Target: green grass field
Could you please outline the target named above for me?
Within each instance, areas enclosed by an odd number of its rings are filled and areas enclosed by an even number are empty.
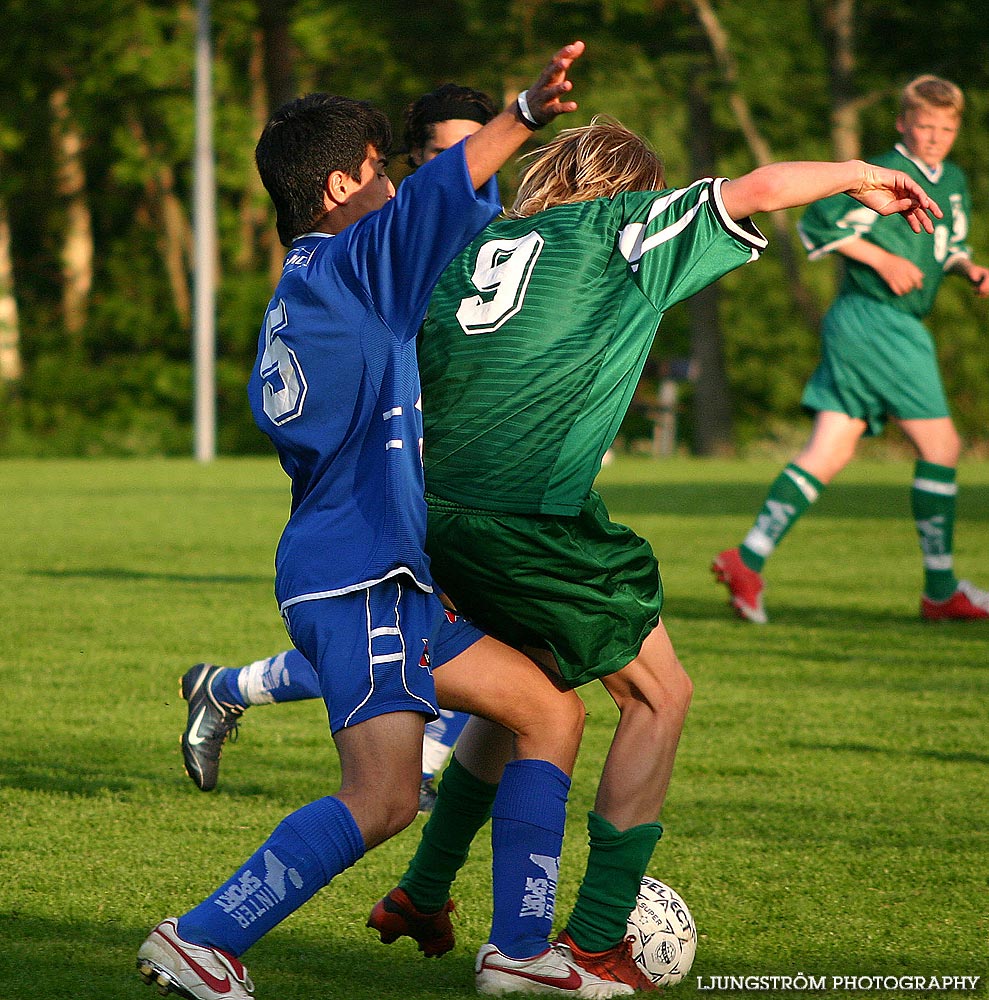
[[[694,913],[701,937],[696,963],[673,997],[715,996],[712,976],[826,976],[828,995],[918,996],[908,989],[843,990],[830,977],[978,975],[984,997],[989,967],[989,624],[926,626],[917,619],[921,564],[908,506],[909,462],[854,463],[787,540],[769,566],[767,604],[773,623],[761,629],[733,620],[707,569],[712,554],[740,539],[778,466],[769,462],[625,459],[605,469],[600,485],[613,515],[649,537],[660,558],[666,589],[665,622],[697,687],[651,872],[679,889]],[[178,740],[186,718],[176,678],[197,659],[242,664],[286,647],[271,588],[273,550],[288,508],[287,482],[271,458],[196,465],[192,461],[0,463],[5,528],[0,576],[4,627],[0,655],[4,708],[0,716],[0,998],[151,998],[133,968],[136,949],[152,924],[201,900],[295,807],[335,789],[336,763],[321,704],[297,704],[249,711],[238,743],[226,747],[218,792],[204,796],[183,775]],[[246,954],[260,1000],[426,1000],[473,996],[472,962],[489,920],[488,844],[479,842],[458,891],[458,947],[441,960],[425,962],[407,940],[385,949],[363,925],[371,904],[400,874],[417,838],[418,824],[366,858]],[[610,703],[593,687],[583,690],[590,714],[572,797],[557,913],[568,913],[584,859],[584,820],[615,720]],[[989,464],[963,465],[956,542],[958,572],[989,585]],[[794,996],[795,990],[759,990],[759,996]]]

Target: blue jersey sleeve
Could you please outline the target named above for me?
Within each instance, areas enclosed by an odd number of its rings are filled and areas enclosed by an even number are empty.
[[[383,323],[403,342],[416,337],[437,280],[450,261],[500,212],[501,204],[495,177],[475,192],[467,170],[463,142],[430,161],[401,183],[395,197],[385,207],[354,224],[348,243],[348,254],[356,279],[360,282]]]

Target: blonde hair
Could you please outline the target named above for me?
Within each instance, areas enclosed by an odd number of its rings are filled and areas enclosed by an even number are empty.
[[[960,117],[964,108],[964,95],[958,86],[948,80],[928,74],[916,77],[903,88],[900,99],[900,116],[904,117],[910,112],[922,107],[944,108],[953,109]]]
[[[553,206],[613,196],[628,191],[662,190],[666,186],[663,163],[643,138],[611,118],[596,115],[588,125],[564,130],[544,146],[526,156],[530,161],[523,174],[515,201],[507,214],[510,218],[525,218]]]

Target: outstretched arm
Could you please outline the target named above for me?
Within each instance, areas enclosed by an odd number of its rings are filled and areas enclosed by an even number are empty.
[[[537,81],[524,92],[527,108],[521,109],[517,100],[490,122],[466,140],[465,153],[468,170],[475,188],[480,188],[530,137],[534,128],[547,124],[559,115],[576,111],[576,102],[562,99],[572,88],[573,84],[567,77],[567,72],[573,63],[583,52],[585,47],[583,41],[576,41],[559,50],[543,70]],[[525,124],[528,116],[531,124]]]
[[[921,187],[904,173],[856,160],[840,162],[784,162],[766,165],[721,186],[726,211],[736,221],[757,212],[766,212],[801,206],[840,193],[846,193],[880,215],[902,214],[915,233],[934,231],[930,216],[940,219],[944,216],[938,204],[926,194]]]

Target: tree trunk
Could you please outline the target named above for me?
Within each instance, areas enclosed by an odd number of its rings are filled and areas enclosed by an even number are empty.
[[[87,318],[90,292],[92,288],[94,251],[91,214],[86,196],[86,174],[82,156],[83,139],[71,116],[68,99],[68,87],[62,86],[51,93],[53,155],[56,171],[56,194],[64,201],[65,219],[61,256],[63,322],[70,341],[79,347]]]
[[[823,39],[827,57],[827,66],[832,109],[831,114],[832,145],[836,159],[842,160],[858,158],[860,154],[860,111],[863,103],[856,99],[854,88],[855,57],[854,52],[854,0],[812,0],[810,7],[813,18]]]
[[[296,96],[296,59],[290,31],[291,16],[295,0],[258,0],[258,22],[263,38],[264,77],[268,96],[269,109],[273,110]]]
[[[11,237],[5,201],[0,198],[0,380],[7,383],[20,379],[23,373],[23,368],[20,350],[20,335],[17,303],[14,292],[14,279],[11,252]]]
[[[720,290],[716,282],[688,298],[686,305],[690,319],[691,337],[691,365],[694,380],[693,445],[695,453],[703,456],[724,455],[733,452],[731,397],[725,365],[724,342],[719,313]],[[688,94],[689,121],[690,125],[689,149],[692,178],[714,175],[714,146],[712,138],[714,129],[709,100],[703,78],[704,68],[696,65],[692,71]]]
[[[158,248],[167,277],[177,315],[183,327],[188,328],[191,323],[191,296],[189,276],[191,270],[192,238],[191,227],[184,207],[175,190],[175,177],[173,168],[167,163],[157,163],[142,124],[133,116],[127,123],[136,148],[148,165],[148,178],[145,184],[149,222],[155,229]]]
[[[272,240],[279,245],[274,232],[273,215],[268,208],[268,200],[252,158],[243,184],[238,213],[238,246],[234,264],[241,271],[253,270],[257,262],[259,247],[267,249],[271,260],[270,248]],[[251,117],[255,136],[260,135],[268,116],[268,102],[264,74],[264,38],[259,28],[255,33],[248,69]],[[278,269],[280,274],[281,256],[279,256]]]
[[[269,112],[297,96],[296,51],[291,39],[290,26],[295,0],[258,0],[258,23],[261,30],[263,58],[263,92],[266,96],[266,106],[262,117],[266,119]],[[268,225],[268,268],[272,285],[276,284],[280,276],[285,254],[272,225]]]
[[[691,0],[699,22],[708,38],[716,64],[728,91],[730,107],[755,161],[760,166],[774,161],[772,150],[756,126],[747,101],[738,86],[738,70],[728,35],[708,0]],[[792,296],[806,323],[816,330],[822,316],[800,275],[797,250],[788,214],[784,211],[768,213],[776,238],[775,245],[783,266]]]

